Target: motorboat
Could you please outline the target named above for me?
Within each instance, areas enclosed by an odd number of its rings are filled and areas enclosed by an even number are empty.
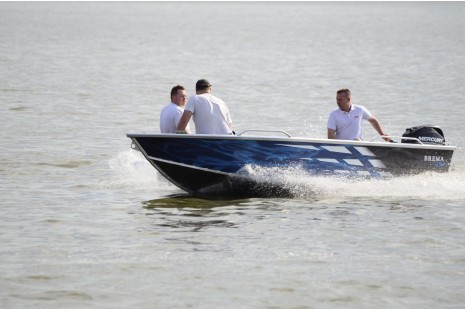
[[[430,171],[443,173],[449,171],[455,146],[446,145],[442,131],[438,126],[424,125],[407,129],[402,137],[384,136],[385,140],[359,141],[309,138],[292,136],[285,131],[275,130],[246,130],[238,134],[229,135],[128,133],[132,148],[141,152],[146,159],[168,180],[181,189],[193,195],[223,195],[256,197],[271,196],[284,196],[291,195],[292,185],[274,178],[273,174],[257,176],[257,171],[275,171],[286,173],[291,170],[298,171],[305,177],[317,176],[322,177],[353,179],[365,179],[370,178],[383,179],[422,173]]]

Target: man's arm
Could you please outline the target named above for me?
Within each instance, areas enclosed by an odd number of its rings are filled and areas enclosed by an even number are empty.
[[[184,110],[183,114],[180,120],[176,129],[176,132],[180,131],[181,132],[185,132],[186,134],[186,128],[193,114],[191,111],[185,110]]]
[[[374,128],[381,136],[385,136],[387,135],[382,128],[381,124],[375,116],[371,116],[368,120]],[[389,142],[392,139],[386,138],[382,138],[385,140]]]
[[[328,130],[327,135],[328,139],[336,139],[336,131],[333,129],[328,128]]]

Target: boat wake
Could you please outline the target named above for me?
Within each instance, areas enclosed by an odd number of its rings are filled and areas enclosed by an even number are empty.
[[[125,189],[141,191],[153,191],[157,190],[170,191],[180,191],[160,174],[148,163],[140,152],[132,150],[119,152],[119,153],[109,160],[108,164],[111,174],[109,178],[104,182],[104,186],[108,188],[121,189]]]
[[[253,165],[246,165],[238,174],[245,176],[258,183],[265,183],[278,185],[284,188],[292,197],[306,199],[362,199],[366,198],[383,199],[430,199],[465,200],[465,164],[460,161],[456,162],[449,173],[426,172],[418,175],[392,178],[393,179],[348,179],[344,177],[328,177],[311,175],[299,167],[275,168],[270,168]],[[109,161],[109,166],[112,172],[110,180],[106,183],[107,187],[141,191],[162,194],[184,193],[168,181],[148,163],[140,152],[129,150],[121,152]]]
[[[268,168],[248,165],[243,169],[251,179],[257,182],[269,182],[281,185],[296,198],[316,198],[320,199],[335,198],[341,199],[362,198],[391,198],[445,199],[460,200],[465,199],[465,171],[455,169],[448,173],[427,172],[417,175],[398,177],[390,179],[348,179],[344,176],[339,177],[331,176],[317,176],[308,174],[307,172],[297,167],[281,168]]]
[[[448,173],[426,172],[418,175],[410,176],[398,177],[390,179],[348,179],[344,177],[331,177],[310,175],[305,171],[295,167],[284,168],[269,168],[253,166],[248,166],[243,168],[247,173],[249,177],[258,182],[268,182],[280,184],[286,188],[294,197],[303,198],[331,198],[336,197],[341,199],[358,197],[383,198],[395,197],[399,198],[460,199],[465,199],[465,172],[463,169],[459,170],[454,170]]]

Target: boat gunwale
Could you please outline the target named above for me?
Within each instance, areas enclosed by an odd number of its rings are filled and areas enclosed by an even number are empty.
[[[190,139],[213,139],[236,140],[247,140],[270,141],[286,142],[286,141],[310,143],[341,145],[368,146],[378,147],[397,148],[427,149],[430,150],[442,150],[455,151],[457,147],[450,145],[438,145],[424,144],[402,143],[379,142],[369,141],[343,140],[316,138],[294,137],[295,136],[286,137],[278,136],[240,135],[242,136],[230,135],[193,134],[187,134],[151,133],[127,133],[126,136],[131,139],[140,137],[147,138],[167,138]]]

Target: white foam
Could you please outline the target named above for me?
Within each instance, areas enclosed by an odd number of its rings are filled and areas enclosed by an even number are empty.
[[[416,198],[423,199],[427,198],[436,199],[465,199],[465,167],[460,160],[456,164],[449,173],[425,173],[413,176],[400,177],[384,180],[369,179],[357,180],[349,179],[341,173],[341,177],[324,177],[311,175],[299,167],[275,168],[268,168],[251,165],[246,165],[240,172],[258,181],[283,184],[294,193],[296,197],[327,198],[350,199],[355,197],[362,198]],[[133,189],[153,191],[176,192],[181,191],[162,176],[143,156],[140,152],[133,150],[127,150],[119,153],[109,160],[110,176],[104,183],[104,187],[123,189]]]
[[[328,198],[335,197],[339,199],[359,197],[374,198],[416,198],[423,199],[427,198],[436,199],[465,199],[465,175],[464,171],[452,171],[449,173],[437,173],[429,172],[413,176],[397,177],[390,179],[365,179],[361,180],[347,179],[347,176],[335,177],[329,177],[313,176],[297,167],[289,168],[267,168],[249,165],[243,171],[256,180],[279,183],[292,190],[296,197]]]
[[[140,152],[133,150],[127,150],[119,153],[109,160],[108,164],[111,172],[111,176],[105,183],[106,187],[117,188],[157,189],[175,189],[175,186],[173,185],[167,180],[148,162]]]

